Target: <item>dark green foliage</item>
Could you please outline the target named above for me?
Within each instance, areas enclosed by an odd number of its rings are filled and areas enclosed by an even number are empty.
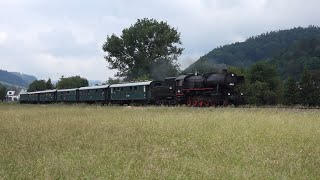
[[[107,82],[105,83],[108,84],[109,84],[109,85],[121,83],[123,81],[119,78],[109,78]]]
[[[284,104],[288,105],[292,105],[299,104],[300,100],[299,95],[300,92],[298,84],[292,77],[289,77],[289,78],[285,84],[284,87]]]
[[[89,84],[87,79],[83,78],[82,78],[79,76],[73,76],[66,78],[62,76],[59,81],[58,80],[56,87],[57,85],[57,89],[63,89],[76,88],[88,86],[88,84]]]
[[[119,37],[114,34],[108,37],[102,48],[107,54],[105,57],[106,61],[110,64],[109,68],[120,70],[117,74],[118,77],[123,77],[127,80],[132,80],[146,76],[152,76],[153,66],[160,59],[171,66],[167,69],[171,72],[171,68],[177,68],[175,63],[178,56],[182,54],[183,49],[175,45],[182,44],[180,40],[180,34],[177,29],[170,27],[165,21],[158,22],[157,20],[145,18],[146,19],[138,19],[136,23],[130,27],[123,30],[121,36]]]
[[[238,67],[230,66],[229,68],[228,66],[228,71],[231,72],[232,72],[238,75],[239,76],[243,76],[247,77],[249,72],[248,71],[248,70],[242,67]]]
[[[248,85],[248,101],[250,104],[263,105],[273,105],[278,103],[281,101],[282,91],[282,87],[281,82],[276,70],[276,66],[270,63],[266,62],[259,62],[251,67],[249,71],[249,73],[247,77]]]
[[[46,83],[46,89],[54,89],[54,85],[52,83],[50,77]]]
[[[46,82],[45,80],[36,80],[34,81],[29,85],[28,92],[42,91],[47,89]]]
[[[266,82],[263,82],[257,81],[255,82],[250,84],[248,92],[249,90],[248,102],[249,104],[262,105],[272,105],[276,104],[277,101],[276,97],[276,93],[271,89],[270,88]]]
[[[319,89],[317,88],[317,84],[313,81],[310,73],[307,68],[304,68],[303,74],[301,79],[300,86],[301,90],[300,91],[300,103],[306,106],[314,106],[318,105],[319,101]]]
[[[4,101],[5,97],[6,97],[7,89],[6,87],[0,84],[0,101]]]
[[[279,68],[280,75],[285,79],[290,76],[297,80],[300,78],[303,72],[304,67],[308,68],[308,69],[314,73],[319,73],[320,71],[320,39],[319,37],[315,37],[313,38],[305,39],[298,41],[297,42],[293,44],[280,55],[274,58],[273,62],[278,64]]]
[[[223,63],[229,66],[243,67],[247,68],[259,61],[264,60],[272,60],[279,66],[280,76],[287,80],[288,75],[297,78],[302,74],[303,66],[306,65],[311,69],[319,69],[319,60],[312,57],[319,57],[320,51],[319,40],[309,40],[312,38],[316,38],[320,36],[320,27],[310,26],[307,28],[303,28],[301,27],[288,30],[281,30],[262,34],[258,36],[252,37],[241,43],[235,43],[216,48],[201,58],[190,66],[184,71],[185,73],[192,72],[196,69],[201,72],[211,68],[215,64],[219,64]]]

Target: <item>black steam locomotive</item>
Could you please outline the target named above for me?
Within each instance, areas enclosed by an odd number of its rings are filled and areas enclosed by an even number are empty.
[[[195,106],[199,107],[206,106],[226,105],[231,104],[237,105],[243,103],[243,95],[238,88],[244,81],[244,77],[225,71],[221,73],[207,73],[202,75],[190,74],[177,77],[166,78],[164,81],[150,81],[130,83],[126,83],[78,88],[70,89],[60,89],[32,92],[28,92],[20,95],[20,103],[91,103],[114,104],[145,104],[168,105],[178,105],[184,104],[188,106]]]
[[[193,74],[183,75],[176,77],[170,78],[166,78],[164,82],[165,85],[153,88],[153,93],[155,96],[155,104],[185,104],[188,106],[206,107],[220,105],[230,105],[228,104],[238,105],[244,103],[244,97],[239,86],[244,83],[244,76],[238,76],[235,74],[225,70],[221,73],[208,73],[201,75]]]

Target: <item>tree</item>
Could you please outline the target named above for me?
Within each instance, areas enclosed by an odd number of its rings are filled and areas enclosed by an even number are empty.
[[[56,87],[57,85],[57,89],[63,89],[76,88],[88,86],[89,83],[87,79],[83,78],[82,78],[79,76],[73,76],[66,78],[62,76],[59,81],[58,80]]]
[[[299,89],[298,85],[292,77],[289,77],[289,78],[285,84],[284,91],[284,104],[289,105],[294,105],[299,103]]]
[[[54,85],[52,83],[50,78],[49,78],[46,83],[46,88],[49,89],[54,89]]]
[[[279,77],[277,73],[277,69],[275,65],[268,62],[258,62],[249,69],[248,79],[249,81],[248,90],[249,98],[249,103],[253,104],[262,105],[269,105],[276,104],[280,102],[282,97],[282,85]]]
[[[0,101],[4,101],[5,97],[6,97],[7,89],[6,87],[0,84]]]
[[[318,104],[319,100],[319,91],[317,88],[316,84],[312,80],[311,74],[307,68],[304,68],[303,74],[301,78],[300,87],[301,88],[300,93],[300,103],[307,106],[315,106]]]
[[[250,104],[261,105],[266,105],[275,104],[277,100],[276,97],[276,93],[270,89],[269,85],[265,82],[257,81],[255,82],[250,84],[249,87],[249,94],[248,101]]]
[[[36,80],[34,81],[29,85],[28,92],[32,92],[46,90],[47,88],[45,80]]]
[[[109,78],[106,83],[106,84],[110,84],[109,85],[121,83],[123,81],[119,78]]]
[[[177,61],[178,56],[182,54],[183,48],[178,47],[177,45],[182,44],[180,40],[180,34],[176,29],[171,27],[164,21],[159,22],[154,19],[143,18],[145,19],[138,19],[135,24],[123,30],[121,36],[119,37],[114,34],[107,36],[107,40],[102,47],[103,51],[107,53],[105,57],[106,61],[110,64],[109,68],[118,70],[117,76],[126,78],[124,80],[133,80],[145,76],[152,76],[152,66],[160,59],[165,62],[172,65],[173,68],[177,68],[176,59]]]

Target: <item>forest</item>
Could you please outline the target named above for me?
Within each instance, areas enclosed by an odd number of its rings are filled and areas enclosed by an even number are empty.
[[[298,77],[302,74],[304,65],[306,65],[312,69],[320,68],[313,65],[319,62],[315,57],[319,57],[319,48],[320,28],[316,26],[310,26],[306,28],[299,27],[287,30],[282,30],[269,32],[256,36],[251,37],[244,41],[218,47],[208,53],[184,70],[181,72],[186,73],[197,71],[202,72],[215,70],[215,66],[218,64],[223,64],[230,66],[248,68],[257,62],[262,60],[271,61],[279,66],[280,75],[285,78],[290,74]],[[293,64],[291,67],[287,68],[287,64]]]
[[[315,26],[310,26],[306,28],[299,27],[288,30],[282,30],[265,33],[248,39],[244,42],[239,42],[219,47],[214,49],[184,70],[181,74],[198,72],[202,73],[214,71],[218,71],[223,67],[229,67],[229,70],[237,73],[246,77],[246,84],[242,87],[246,94],[247,103],[258,105],[271,105],[280,104],[314,106],[319,106],[320,102],[319,98],[320,94],[319,90],[320,78],[320,28]]]

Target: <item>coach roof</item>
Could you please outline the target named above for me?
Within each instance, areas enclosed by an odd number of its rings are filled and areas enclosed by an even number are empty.
[[[147,81],[143,82],[139,82],[131,83],[115,84],[109,86],[112,88],[117,87],[121,87],[136,86],[142,86],[149,85],[154,81]]]
[[[77,89],[79,88],[75,88],[71,89],[62,89],[56,90],[59,92],[73,91],[79,90]]]
[[[100,89],[107,88],[110,86],[108,85],[99,85],[101,86],[97,86],[83,87],[79,88],[79,90],[83,90],[96,89]]]
[[[20,93],[23,94],[33,94],[46,93],[50,93],[58,91],[55,89],[54,90],[50,90],[38,91],[32,92]]]

